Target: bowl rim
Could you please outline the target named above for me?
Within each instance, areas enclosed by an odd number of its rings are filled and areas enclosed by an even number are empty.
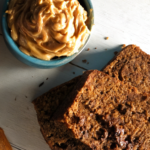
[[[1,23],[2,32],[4,40],[8,48],[13,55],[15,55],[16,58],[28,65],[31,66],[38,68],[49,68],[58,67],[63,65],[71,61],[78,55],[82,52],[89,41],[91,36],[91,34],[89,34],[87,39],[83,46],[80,47],[78,52],[70,56],[62,58],[55,59],[46,61],[47,60],[43,60],[30,56],[27,55],[22,52],[14,41],[11,37],[7,23],[7,14],[4,12],[6,11],[10,0],[6,0],[3,5],[4,6],[2,10]],[[93,17],[90,21],[90,28],[89,26],[91,33],[92,31],[92,27],[94,23],[94,14],[93,6],[91,0],[89,0],[85,2],[87,2],[90,8],[91,9],[93,10],[92,13],[92,17]]]

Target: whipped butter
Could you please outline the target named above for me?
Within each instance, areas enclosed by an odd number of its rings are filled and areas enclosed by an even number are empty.
[[[35,57],[44,60],[49,60],[57,56],[57,57],[66,56],[70,56],[78,51],[78,50],[85,42],[87,38],[90,33],[85,22],[87,21],[87,13],[77,0],[11,0],[9,5],[9,9],[5,12],[8,13],[8,25],[10,29],[12,38],[18,45],[20,50],[27,55]]]

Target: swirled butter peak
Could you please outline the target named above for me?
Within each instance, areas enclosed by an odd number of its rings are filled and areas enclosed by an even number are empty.
[[[70,56],[78,51],[78,50],[85,42],[90,32],[87,27],[86,23],[87,17],[87,13],[77,0],[11,0],[9,5],[9,9],[5,12],[8,13],[8,25],[11,31],[11,36],[18,45],[20,50],[27,55],[35,57],[44,60],[49,60],[57,56],[57,57],[66,56]]]

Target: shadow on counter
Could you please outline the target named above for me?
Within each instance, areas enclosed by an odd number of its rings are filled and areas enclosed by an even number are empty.
[[[85,50],[83,53],[84,53],[84,57],[81,53],[76,59],[74,59],[71,63],[75,65],[77,64],[81,67],[87,69],[85,70],[90,70],[94,69],[101,70],[118,54],[118,51],[119,53],[122,49],[122,45],[109,49],[100,49],[98,48],[94,49],[90,49],[90,51]],[[92,52],[92,53],[90,52],[91,50]]]

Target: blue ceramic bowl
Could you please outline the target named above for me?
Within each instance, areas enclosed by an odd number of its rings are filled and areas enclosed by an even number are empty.
[[[9,31],[7,23],[7,14],[4,12],[6,11],[8,7],[8,2],[11,0],[5,0],[3,8],[4,8],[2,14],[2,22],[1,20],[3,36],[6,43],[10,51],[17,59],[26,64],[33,67],[46,69],[47,68],[53,68],[61,66],[66,64],[71,61],[82,52],[84,48],[88,42],[90,38],[90,34],[86,41],[84,45],[79,49],[79,52],[73,55],[72,56],[59,58],[48,61],[41,60],[27,55],[20,51],[18,47],[11,37]],[[94,23],[94,13],[90,11],[92,9],[93,11],[93,7],[91,1],[92,0],[78,0],[81,1],[81,5],[87,10],[88,14],[88,15],[90,19],[88,26],[89,29],[92,30],[92,27]]]

